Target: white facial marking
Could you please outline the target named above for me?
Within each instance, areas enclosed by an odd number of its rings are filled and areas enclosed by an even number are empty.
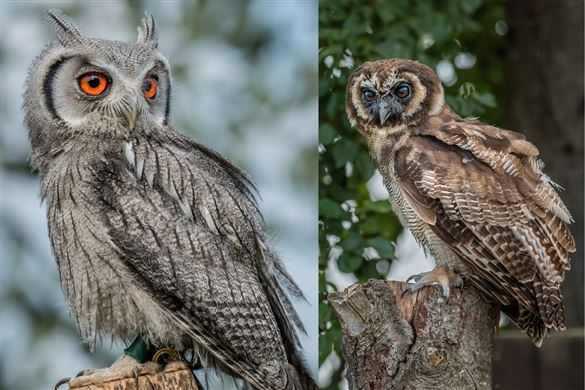
[[[440,81],[438,83],[439,93],[435,94],[433,98],[433,100],[430,106],[429,115],[429,116],[433,116],[439,114],[443,109],[445,103],[444,92],[443,87]]]
[[[411,73],[404,73],[403,76],[406,80],[411,86],[413,94],[412,98],[408,104],[407,108],[404,112],[404,117],[408,117],[413,115],[418,112],[421,108],[421,106],[427,95],[427,90],[422,84],[417,76]]]
[[[404,124],[402,124],[392,127],[385,127],[379,128],[376,130],[378,135],[381,137],[387,137],[391,135],[402,131],[406,129],[408,125]]]
[[[361,95],[362,85],[371,85],[369,84],[364,84],[372,82],[366,79],[366,75],[361,75],[354,80],[354,84],[351,95],[353,107],[356,109],[357,116],[358,116],[362,119],[367,121],[369,118],[369,114],[366,109],[363,105],[361,101]]]

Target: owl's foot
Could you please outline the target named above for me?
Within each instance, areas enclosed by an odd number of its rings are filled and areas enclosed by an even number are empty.
[[[59,385],[64,383],[68,383],[70,389],[106,383],[126,378],[138,378],[139,375],[155,375],[161,371],[162,366],[153,362],[147,362],[142,364],[130,356],[123,355],[108,368],[91,370],[93,369],[81,371],[76,377],[64,382],[60,381]]]
[[[152,358],[152,362],[165,365],[170,362],[175,361],[180,361],[182,360],[178,351],[174,349],[170,348],[161,348],[155,352]]]
[[[415,292],[426,286],[438,284],[442,287],[444,298],[449,299],[451,288],[459,287],[463,287],[463,280],[460,274],[449,270],[446,267],[438,266],[431,271],[410,276],[406,281],[407,282],[413,281],[414,282],[411,287],[404,292]]]

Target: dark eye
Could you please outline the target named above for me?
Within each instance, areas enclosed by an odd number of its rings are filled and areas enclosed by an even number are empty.
[[[411,88],[408,84],[402,83],[395,88],[394,92],[395,96],[400,97],[398,98],[404,99],[410,96],[411,92]]]
[[[368,89],[367,89],[362,92],[362,97],[365,102],[370,103],[375,99],[375,93],[372,91]]]

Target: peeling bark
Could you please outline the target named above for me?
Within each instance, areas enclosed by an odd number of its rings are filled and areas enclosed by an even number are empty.
[[[491,389],[491,370],[494,327],[499,313],[498,307],[485,302],[473,288],[453,289],[448,302],[443,298],[441,288],[437,286],[426,287],[415,293],[405,292],[410,284],[392,281],[371,280],[362,285],[354,284],[341,293],[331,293],[328,299],[340,320],[343,333],[343,351],[346,362],[350,390],[367,389]]]

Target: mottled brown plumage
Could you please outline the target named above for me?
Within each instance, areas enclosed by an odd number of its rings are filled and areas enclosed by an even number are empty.
[[[540,346],[549,328],[565,329],[560,285],[570,265],[569,254],[575,251],[575,243],[567,226],[571,221],[571,215],[556,192],[554,183],[542,171],[544,165],[538,157],[538,149],[521,134],[487,125],[475,119],[458,117],[445,103],[441,82],[431,69],[415,61],[394,59],[366,63],[354,71],[348,82],[346,106],[349,120],[366,138],[370,152],[382,173],[394,209],[404,225],[410,228],[418,241],[428,249],[438,262],[459,272],[490,300],[502,304],[502,310]],[[411,90],[406,99],[398,98],[398,88],[405,84]]]

